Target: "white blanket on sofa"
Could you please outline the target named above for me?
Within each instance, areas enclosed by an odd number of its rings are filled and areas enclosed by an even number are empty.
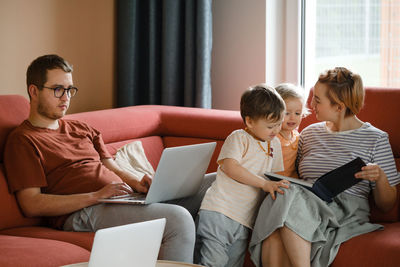
[[[140,179],[146,174],[151,177],[154,176],[155,171],[152,166],[148,160],[146,156],[141,141],[135,141],[130,143],[129,143],[124,146],[118,150],[116,154],[115,161],[119,167],[125,170],[130,172],[134,175]]]

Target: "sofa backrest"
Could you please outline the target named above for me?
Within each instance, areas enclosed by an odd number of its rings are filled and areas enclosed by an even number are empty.
[[[184,107],[146,105],[87,112],[68,115],[65,118],[79,120],[87,123],[100,131],[108,149],[112,154],[116,153],[117,149],[130,142],[138,140],[142,141],[143,146],[147,157],[155,170],[161,155],[162,151],[165,147],[169,147],[193,144],[207,142],[217,142],[217,146],[212,158],[207,172],[211,172],[216,171],[217,167],[216,160],[224,140],[233,130],[245,127],[244,126],[238,111],[215,110]]]
[[[7,95],[3,96],[0,96],[0,204],[0,213],[2,217],[0,221],[0,229],[5,229],[11,227],[33,225],[37,225],[41,224],[42,220],[37,218],[27,218],[22,215],[14,194],[10,194],[8,188],[7,181],[4,174],[3,157],[3,153],[6,140],[9,133],[24,120],[28,117],[29,111],[29,103],[27,99],[22,96],[16,95]]]
[[[160,134],[161,121],[159,112],[155,110],[133,107],[127,107],[123,108],[118,108],[103,110],[79,113],[68,115],[64,118],[77,120],[88,123],[88,124],[101,132],[103,140],[111,154],[115,154],[120,147],[130,142],[138,140],[142,142],[147,158],[154,168],[157,166],[164,146]]]
[[[28,117],[29,113],[29,109],[30,109],[28,100],[24,97],[19,95],[2,95],[0,98],[0,163],[4,162],[3,161],[3,153],[6,140],[7,136],[13,129],[24,121]]]
[[[213,172],[217,170],[217,160],[220,150],[225,139],[232,131],[244,128],[244,124],[238,111],[232,111],[211,109],[163,107],[163,111],[161,114],[162,125],[161,130],[165,147],[185,145],[197,143],[212,142],[218,143],[210,162],[207,172]]]
[[[207,172],[215,171],[217,167],[216,158],[225,139],[233,130],[245,127],[238,111],[216,110],[180,107],[147,105],[79,113],[65,116],[69,119],[75,119],[86,122],[101,132],[107,147],[112,154],[125,144],[135,140],[141,140],[147,157],[152,165],[156,168],[164,147],[168,147],[214,141],[218,143]],[[10,131],[28,117],[29,109],[29,103],[27,99],[21,96],[13,95],[0,95],[0,202],[0,213],[8,217],[0,219],[0,229],[11,227],[30,225],[37,225],[43,222],[39,219],[25,218],[19,208],[14,195],[9,193],[3,169],[3,154],[6,138]],[[400,112],[400,90],[378,88],[366,88],[366,104],[359,117],[364,120],[389,133],[390,140],[397,164],[399,164],[400,152],[400,125],[396,117]],[[396,207],[389,213],[382,214],[378,212],[376,208],[372,207],[372,221],[399,221],[399,200]],[[311,115],[303,120],[301,128],[316,121],[315,116]],[[312,101],[310,95],[308,102]]]

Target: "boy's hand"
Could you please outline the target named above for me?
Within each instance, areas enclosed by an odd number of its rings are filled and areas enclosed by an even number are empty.
[[[290,182],[286,180],[277,181],[277,182],[265,180],[265,182],[262,188],[262,190],[270,194],[273,200],[276,200],[275,191],[281,194],[284,194],[284,191],[280,188],[289,188],[289,186]]]

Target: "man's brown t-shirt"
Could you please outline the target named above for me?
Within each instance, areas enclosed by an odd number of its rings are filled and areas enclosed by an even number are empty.
[[[123,182],[120,178],[102,164],[101,159],[112,158],[105,146],[100,133],[86,124],[78,121],[68,120],[59,120],[59,128],[55,130],[35,127],[27,119],[9,135],[5,149],[4,160],[9,187],[12,193],[25,188],[36,187],[41,187],[42,193],[66,195],[71,194],[94,192],[112,182]],[[62,226],[65,216],[54,218],[58,227]]]

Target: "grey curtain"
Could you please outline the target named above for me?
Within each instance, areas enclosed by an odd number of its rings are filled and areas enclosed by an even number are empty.
[[[117,14],[117,102],[118,107],[133,105],[154,104],[211,108],[211,86],[210,79],[212,36],[212,0],[116,0]]]

